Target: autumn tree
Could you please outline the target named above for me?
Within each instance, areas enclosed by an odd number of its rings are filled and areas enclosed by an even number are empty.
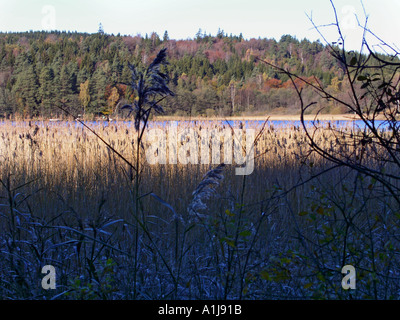
[[[117,88],[115,87],[113,87],[107,100],[107,104],[108,108],[107,113],[110,114],[114,113],[115,112],[115,108],[120,98],[120,96]]]
[[[87,110],[91,100],[90,91],[90,85],[89,80],[84,81],[86,82],[80,84],[79,96],[79,100],[83,108],[83,114],[86,114]]]

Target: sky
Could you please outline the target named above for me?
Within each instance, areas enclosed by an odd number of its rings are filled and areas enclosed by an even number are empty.
[[[244,38],[274,38],[278,41],[282,35],[289,34],[300,40],[306,38],[312,41],[319,39],[324,41],[311,23],[310,16],[317,26],[325,25],[320,30],[328,42],[334,42],[339,38],[335,28],[327,26],[335,21],[334,11],[329,0],[187,0],[28,0],[0,0],[0,32],[39,30],[75,31],[93,33],[98,32],[100,22],[105,32],[109,34],[134,35],[140,34],[144,36],[156,32],[161,38],[167,29],[170,39],[183,39],[194,38],[199,29],[208,34],[216,35],[219,29],[227,34],[239,35],[241,32]],[[344,37],[346,49],[360,51],[362,32],[357,20],[364,25],[366,19],[363,6],[368,16],[368,28],[390,45],[400,49],[400,20],[397,16],[400,12],[400,0],[363,0],[362,5],[360,0],[333,0]],[[369,37],[369,42],[373,45],[379,44],[376,39]]]

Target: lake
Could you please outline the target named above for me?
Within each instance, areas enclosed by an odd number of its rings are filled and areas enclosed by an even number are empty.
[[[154,127],[166,126],[173,122],[177,122],[182,125],[194,126],[215,124],[215,126],[224,126],[229,125],[236,128],[242,126],[255,128],[263,126],[265,121],[261,120],[209,120],[206,119],[202,120],[181,120],[149,121],[148,125],[149,128]],[[361,120],[305,120],[306,126],[310,128],[314,126],[326,126],[331,125],[340,128],[352,126],[355,129],[362,129],[365,127],[365,123]],[[29,125],[27,124],[42,126],[51,126],[55,125],[60,126],[68,126],[72,125],[78,127],[84,127],[79,121],[55,121],[53,122],[37,120],[32,120],[30,121],[11,121],[12,126],[21,125]],[[266,123],[270,126],[283,128],[286,127],[295,127],[302,128],[302,123],[298,120],[270,120]],[[117,121],[113,120],[114,121],[85,121],[86,124],[92,127],[101,126],[117,125],[121,123],[129,127],[134,125],[134,121],[129,121],[121,120]],[[388,129],[389,125],[387,121],[383,120],[375,120],[375,127],[382,129]],[[8,121],[0,121],[0,125],[11,122]]]

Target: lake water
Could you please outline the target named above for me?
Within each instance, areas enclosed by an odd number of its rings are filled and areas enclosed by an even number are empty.
[[[196,126],[211,124],[215,126],[231,126],[235,128],[242,127],[262,127],[265,121],[261,120],[247,120],[243,121],[239,120],[181,120],[177,121],[180,125]],[[365,123],[361,120],[337,120],[333,121],[329,120],[306,120],[305,123],[307,127],[311,128],[314,126],[327,126],[329,125],[341,128],[342,127],[350,127],[362,129],[365,127]],[[42,125],[53,126],[69,126],[84,127],[79,121],[59,121],[51,122],[45,121],[12,121],[12,125],[17,125],[19,124],[28,125],[29,122],[33,125],[44,126]],[[272,126],[276,128],[293,127],[302,128],[302,124],[301,121],[284,120],[271,120],[267,122],[267,126]],[[86,124],[92,127],[103,126],[118,125],[120,122],[129,127],[134,125],[134,121],[85,121]],[[167,126],[174,121],[161,121],[149,122],[149,128],[156,126]],[[387,129],[389,126],[387,121],[381,120],[376,120],[374,125],[380,129]],[[0,125],[10,122],[0,121]]]

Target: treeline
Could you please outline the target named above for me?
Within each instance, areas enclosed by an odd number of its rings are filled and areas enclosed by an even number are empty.
[[[343,72],[341,67],[320,42],[311,42],[306,39],[299,40],[287,34],[278,41],[271,39],[243,39],[242,35],[232,36],[220,31],[214,36],[203,34],[200,29],[193,39],[183,40],[171,40],[166,31],[162,37],[153,32],[150,36],[131,36],[109,35],[100,30],[95,34],[59,32],[0,33],[0,116],[18,115],[22,117],[54,117],[62,113],[59,107],[66,108],[76,114],[88,115],[97,113],[112,114],[119,112],[119,105],[134,102],[135,96],[128,84],[132,75],[128,64],[149,63],[161,48],[167,47],[169,64],[166,68],[170,77],[170,87],[177,95],[165,102],[166,113],[172,115],[214,115],[263,114],[272,112],[289,113],[298,111],[294,90],[286,76],[256,59],[260,58],[289,69],[299,75],[316,79],[333,90],[342,91],[341,84]],[[332,105],[331,112],[341,112]]]

